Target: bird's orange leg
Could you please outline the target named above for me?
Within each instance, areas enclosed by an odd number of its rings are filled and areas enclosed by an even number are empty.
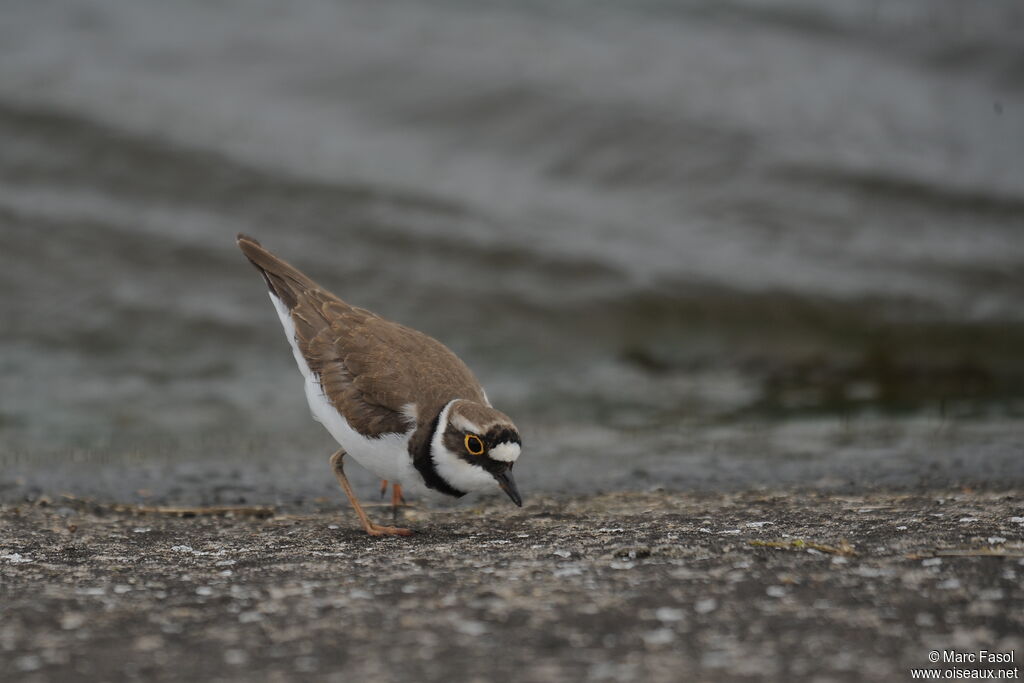
[[[402,492],[402,485],[395,483],[392,487],[392,513],[393,521],[397,520],[398,509],[400,505],[406,504]]]
[[[333,470],[340,485],[347,496],[365,531],[371,536],[390,535],[412,535],[412,530],[390,526],[380,526],[371,522],[360,504],[343,471],[343,459],[345,455],[344,450],[340,449],[330,457],[330,461]]]

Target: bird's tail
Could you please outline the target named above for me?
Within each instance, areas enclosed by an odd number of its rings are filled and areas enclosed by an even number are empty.
[[[245,255],[260,272],[272,294],[279,298],[290,310],[297,305],[299,294],[305,291],[320,288],[315,282],[291,265],[266,249],[256,239],[240,233],[237,236],[237,243]]]

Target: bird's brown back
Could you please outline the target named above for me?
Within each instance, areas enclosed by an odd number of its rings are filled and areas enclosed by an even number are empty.
[[[255,239],[239,234],[238,244],[250,261],[259,269],[272,293],[285,304],[295,325],[296,342],[311,371],[318,376],[326,397],[356,431],[369,437],[408,430],[412,425],[403,411],[408,404],[416,405],[418,427],[432,421],[447,402],[457,397],[486,403],[481,386],[467,366],[443,344],[424,334],[347,303],[323,288],[303,273],[267,250]]]

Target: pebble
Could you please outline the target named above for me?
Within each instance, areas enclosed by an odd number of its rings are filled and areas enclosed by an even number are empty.
[[[454,627],[461,634],[469,636],[480,636],[486,633],[488,629],[487,629],[486,625],[480,622],[471,620],[460,620],[455,622]]]
[[[86,618],[84,614],[77,612],[70,612],[63,615],[60,620],[61,628],[65,630],[74,630],[85,624]]]
[[[32,655],[25,655],[15,659],[15,667],[19,670],[25,672],[34,671],[42,667],[42,661],[38,656]]]
[[[667,645],[675,640],[675,634],[671,629],[665,628],[655,629],[642,635],[643,642],[649,646],[656,646]]]
[[[655,610],[655,618],[660,621],[665,622],[674,622],[683,620],[685,616],[684,611],[680,609],[671,607],[662,607]]]
[[[165,643],[164,639],[158,635],[144,635],[135,639],[134,644],[134,648],[139,651],[150,652],[161,649]]]
[[[717,609],[718,603],[715,598],[705,598],[697,601],[694,605],[694,610],[699,614],[707,614]]]
[[[0,555],[0,559],[6,560],[8,562],[12,564],[20,564],[29,563],[33,561],[31,558],[23,556],[18,553],[10,553],[12,554]]]

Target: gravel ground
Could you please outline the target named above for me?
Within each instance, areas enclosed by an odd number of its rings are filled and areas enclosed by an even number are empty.
[[[533,499],[521,511],[501,502],[445,511],[404,510],[405,523],[419,530],[412,538],[368,538],[356,527],[352,513],[335,507],[299,514],[277,509],[194,514],[64,499],[0,506],[0,679],[21,681],[372,680],[376,681],[755,680],[910,680],[911,667],[1015,670],[1016,664],[929,664],[931,650],[1013,652],[1017,663],[1024,655],[1024,491],[931,491],[841,496],[795,491],[726,494],[622,493],[590,497]]]

